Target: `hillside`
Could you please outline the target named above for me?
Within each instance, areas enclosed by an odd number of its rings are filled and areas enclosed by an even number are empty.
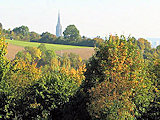
[[[65,45],[55,44],[51,44],[43,43],[45,44],[47,49],[58,51],[59,50],[71,49],[78,48],[91,48],[89,47],[79,46]],[[41,43],[32,42],[28,42],[13,40],[8,40],[7,38],[6,42],[8,42],[10,44],[23,47],[28,46],[34,47],[38,47]]]

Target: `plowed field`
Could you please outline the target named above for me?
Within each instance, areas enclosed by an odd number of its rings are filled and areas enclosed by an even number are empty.
[[[8,53],[7,53],[6,57],[11,60],[15,58],[15,56],[18,52],[19,51],[25,50],[24,49],[24,47],[12,45],[13,44],[9,44],[7,49]]]
[[[73,49],[69,49],[57,51],[55,51],[56,53],[57,54],[61,56],[62,55],[65,53],[72,53],[70,52],[80,55],[82,59],[87,59],[91,57],[94,53],[94,48],[75,48]],[[5,56],[10,59],[14,59],[15,56],[18,51],[20,51],[24,50],[24,47],[14,45],[10,44],[8,46],[8,54]]]
[[[74,53],[81,56],[82,59],[87,59],[91,57],[94,53],[94,48],[76,48],[74,49],[70,49],[58,51],[54,51],[57,52],[55,53],[61,56],[65,53]]]

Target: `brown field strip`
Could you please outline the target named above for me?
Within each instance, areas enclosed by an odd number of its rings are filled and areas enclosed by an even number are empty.
[[[81,56],[82,59],[87,59],[91,57],[94,53],[94,48],[77,48],[73,49],[69,49],[65,50],[55,51],[56,54],[61,56],[65,53],[73,53]],[[7,58],[11,60],[14,59],[15,55],[19,52],[17,51],[20,51],[24,50],[24,47],[14,45],[10,44],[9,44],[7,49],[8,51],[7,55],[6,56]]]
[[[83,59],[89,59],[94,53],[94,48],[76,48],[74,49],[70,49],[58,51],[55,51],[55,53],[61,56],[65,53],[73,53],[79,55],[81,55],[79,56]]]
[[[24,47],[14,45],[10,44],[9,44],[7,48],[8,53],[7,53],[6,57],[11,60],[14,59],[16,54],[20,51],[24,50]]]

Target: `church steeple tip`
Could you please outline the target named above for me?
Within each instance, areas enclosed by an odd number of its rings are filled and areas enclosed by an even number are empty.
[[[60,11],[58,11],[58,23],[60,23]]]

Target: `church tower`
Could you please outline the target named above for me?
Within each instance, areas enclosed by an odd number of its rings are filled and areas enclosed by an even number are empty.
[[[56,28],[56,36],[58,37],[62,36],[62,27],[60,23],[60,13],[58,13],[58,20]]]

